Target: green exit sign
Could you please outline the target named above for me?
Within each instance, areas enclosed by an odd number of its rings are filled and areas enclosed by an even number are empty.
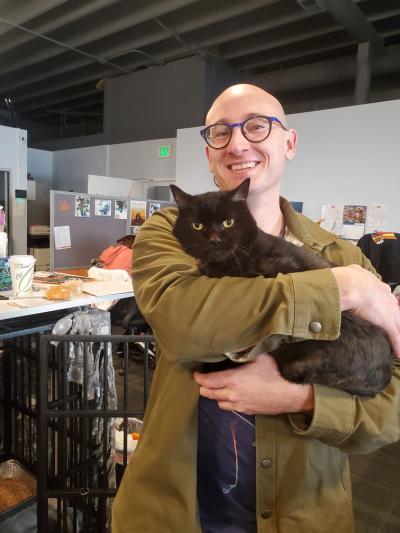
[[[158,149],[158,157],[161,158],[167,158],[171,157],[171,145],[166,145],[162,146],[159,146]]]

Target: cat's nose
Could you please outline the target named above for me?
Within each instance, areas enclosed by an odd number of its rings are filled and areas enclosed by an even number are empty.
[[[213,232],[209,235],[209,240],[210,244],[215,245],[219,245],[221,242],[220,236],[217,233]]]

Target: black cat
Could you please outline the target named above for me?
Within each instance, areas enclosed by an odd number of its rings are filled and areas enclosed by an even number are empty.
[[[267,277],[275,277],[280,274],[325,268],[331,268],[334,264],[278,237],[265,233],[259,229],[249,210],[246,202],[250,180],[246,179],[235,190],[213,192],[192,196],[172,184],[171,189],[179,210],[173,233],[186,252],[198,260],[199,269],[202,274],[212,277],[235,276],[254,277],[260,275]],[[319,340],[308,340],[282,344],[270,354],[276,359],[281,373],[287,380],[298,383],[316,383],[338,388],[360,396],[372,396],[384,389],[391,379],[393,359],[390,343],[383,330],[348,312],[342,312],[340,338],[331,341]]]

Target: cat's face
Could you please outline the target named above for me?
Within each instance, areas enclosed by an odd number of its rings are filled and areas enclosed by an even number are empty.
[[[238,248],[247,246],[255,237],[257,233],[257,226],[248,209],[246,199],[248,190],[249,180],[247,180],[236,189],[232,191],[211,192],[196,196],[185,193],[175,186],[170,186],[173,193],[179,209],[179,214],[173,230],[174,234],[186,252],[201,261],[208,261],[212,260],[219,261],[229,258]]]

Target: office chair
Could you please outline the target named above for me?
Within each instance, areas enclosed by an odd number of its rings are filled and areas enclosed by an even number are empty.
[[[134,297],[119,300],[110,311],[111,319],[111,326],[112,334],[117,335],[152,335],[151,329],[141,313]],[[145,348],[144,344],[139,341],[131,345],[129,354],[129,358],[137,362],[142,362],[144,357]],[[149,349],[149,366],[155,369],[156,359],[156,348],[154,342]],[[114,353],[121,355],[121,352],[118,348]],[[119,370],[120,375],[124,373],[124,368]]]

